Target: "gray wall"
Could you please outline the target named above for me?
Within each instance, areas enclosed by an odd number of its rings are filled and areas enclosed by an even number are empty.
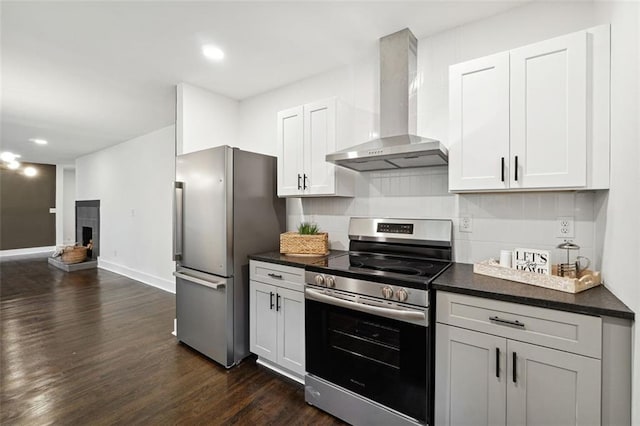
[[[19,171],[1,169],[0,174],[0,250],[49,246],[55,245],[55,214],[49,213],[49,208],[55,207],[56,179],[56,169],[54,165],[36,164],[23,163],[21,169],[29,164],[38,170],[38,174],[33,177],[26,177]]]

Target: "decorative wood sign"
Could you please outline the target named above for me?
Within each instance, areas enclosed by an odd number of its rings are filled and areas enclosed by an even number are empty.
[[[543,274],[550,275],[551,270],[550,257],[550,251],[522,248],[515,248],[513,255],[513,267],[514,269]]]

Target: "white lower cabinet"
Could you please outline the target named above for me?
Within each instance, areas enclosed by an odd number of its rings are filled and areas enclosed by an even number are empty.
[[[303,280],[304,270],[270,263],[251,261],[250,298],[249,302],[250,308],[249,316],[250,330],[250,351],[259,356],[259,362],[299,382],[303,380],[305,372],[305,333]]]
[[[525,307],[526,315],[517,316],[519,305],[505,302],[487,301],[475,297],[438,293],[438,309],[443,308],[444,313],[437,315],[436,334],[435,425],[601,425],[601,359],[591,357],[530,343],[537,333],[526,330],[527,325],[544,318],[546,310],[557,327],[579,330],[583,335],[575,339],[601,339],[598,328],[583,320],[584,315],[561,313],[562,321],[554,317],[555,310]],[[464,328],[446,323],[464,321],[472,312],[483,331]],[[485,312],[494,319],[495,328],[487,332],[486,325],[478,321]],[[518,332],[529,344],[518,340]],[[500,336],[500,328],[508,331]],[[525,326],[513,326],[517,321]]]

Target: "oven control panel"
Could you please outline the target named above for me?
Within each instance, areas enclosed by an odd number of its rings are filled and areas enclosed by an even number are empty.
[[[409,289],[402,287],[349,278],[340,276],[305,271],[305,280],[307,284],[330,289],[342,290],[354,293],[387,300],[390,302],[403,302],[421,306],[428,307],[428,290]]]
[[[377,223],[377,232],[382,233],[410,234],[413,234],[414,226],[413,224],[389,223]]]

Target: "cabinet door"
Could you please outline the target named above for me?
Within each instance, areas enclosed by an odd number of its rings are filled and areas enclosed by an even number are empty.
[[[278,313],[277,318],[278,334],[277,339],[278,355],[277,364],[303,376],[305,372],[305,328],[304,305],[304,293],[281,288],[278,288]]]
[[[601,417],[601,361],[599,360],[535,345],[508,340],[507,418],[507,424],[512,425],[525,425],[529,426],[540,425],[599,425]]]
[[[303,169],[303,106],[287,109],[289,110],[280,111],[277,116],[278,126],[277,132],[278,146],[278,195],[279,197],[301,194]]]
[[[250,325],[250,351],[273,362],[277,362],[277,341],[276,337],[277,333],[276,296],[276,287],[251,280],[250,285],[250,311],[249,315]]]
[[[449,163],[449,190],[474,190],[503,189],[508,188],[509,136],[509,52],[502,53],[450,66],[450,128]]]
[[[330,195],[335,193],[335,166],[325,160],[326,155],[336,151],[336,99],[331,99],[304,105],[304,130],[305,150],[304,155],[305,193],[311,195]]]
[[[505,425],[506,404],[506,339],[500,337],[437,323],[436,328],[436,348],[435,425],[471,425],[476,426],[487,425]]]
[[[511,70],[511,188],[576,187],[586,186],[587,116],[587,36],[586,32],[580,32],[515,49],[510,52]]]

